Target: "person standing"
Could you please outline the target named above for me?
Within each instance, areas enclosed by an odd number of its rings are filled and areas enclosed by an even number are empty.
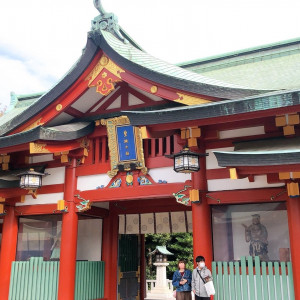
[[[172,283],[175,288],[176,286],[176,300],[191,300],[192,298],[191,293],[191,289],[192,273],[190,270],[186,269],[186,264],[184,260],[179,260],[178,263],[178,270],[174,271]]]
[[[196,259],[197,267],[193,270],[192,277],[192,289],[195,295],[195,300],[210,300],[210,295],[209,297],[207,293],[204,284],[210,280],[212,280],[212,277],[211,272],[205,265],[205,258],[202,256],[197,256]]]

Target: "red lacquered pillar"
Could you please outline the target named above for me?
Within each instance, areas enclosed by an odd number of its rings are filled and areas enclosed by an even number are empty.
[[[112,254],[111,259],[111,276],[109,280],[110,280],[110,292],[111,298],[108,299],[118,299],[117,295],[118,287],[118,250],[119,246],[118,244],[119,240],[118,236],[119,228],[118,214],[115,211],[115,206],[111,205],[110,210],[112,214],[112,246],[111,250]]]
[[[74,157],[71,162],[71,165],[66,168],[65,181],[64,199],[67,203],[68,207],[68,212],[63,214],[62,225],[61,243],[60,258],[59,281],[58,290],[58,300],[74,300],[75,290],[76,266],[77,241],[78,223],[78,217],[76,211],[76,207],[74,201],[74,196],[76,188],[76,178],[75,174],[76,166],[76,160]]]
[[[104,293],[104,299],[117,299],[118,279],[118,215],[115,211],[114,203],[111,203],[108,217],[104,218],[103,222],[102,249],[102,259],[105,264],[105,270]]]
[[[197,256],[201,255],[205,257],[208,268],[211,269],[211,265],[213,257],[212,240],[211,217],[211,212],[205,196],[204,198],[205,193],[207,190],[206,167],[206,157],[200,157],[200,169],[198,172],[192,173],[193,188],[200,190],[200,203],[193,203],[192,206],[193,237],[193,248],[194,260]],[[201,153],[204,153],[205,149],[200,149]]]
[[[300,299],[300,256],[299,257],[300,249],[300,197],[294,198],[289,198],[287,202],[287,212],[288,216],[289,232],[291,252],[291,257],[293,273],[295,299]]]
[[[7,212],[4,218],[3,226],[1,247],[0,260],[0,300],[7,300],[9,296],[9,290],[11,270],[11,266],[13,261],[15,260],[17,243],[18,225],[18,219],[15,215],[14,207],[6,207]]]
[[[103,219],[102,246],[102,261],[104,261],[104,299],[111,299],[110,296],[110,282],[109,278],[111,278],[111,263],[112,257],[111,258],[112,232],[111,230],[112,228],[111,214]]]

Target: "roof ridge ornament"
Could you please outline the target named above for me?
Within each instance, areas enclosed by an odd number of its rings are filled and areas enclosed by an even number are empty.
[[[101,5],[101,0],[93,0],[95,8],[100,12],[100,15],[105,15],[106,13],[104,9],[103,8],[102,3]]]
[[[118,18],[112,13],[107,13],[104,9],[101,3],[101,0],[93,0],[94,5],[97,10],[98,10],[100,14],[92,20],[92,33],[98,32],[98,33],[102,31],[100,30],[105,30],[110,32],[113,34],[124,43],[128,43],[128,42],[123,36],[120,31],[120,28],[118,24]]]

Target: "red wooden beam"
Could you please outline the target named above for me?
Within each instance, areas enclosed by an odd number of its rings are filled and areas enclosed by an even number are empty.
[[[87,199],[93,202],[101,202],[121,200],[132,200],[147,199],[164,198],[168,198],[172,197],[172,194],[182,189],[186,183],[169,183],[165,184],[160,184],[150,185],[131,187],[108,188],[92,190],[84,191],[79,191],[79,194],[82,198]]]
[[[29,150],[29,146],[27,142],[26,144],[22,144],[9,147],[1,148],[0,150],[0,154],[4,154],[8,153],[24,151]]]
[[[65,110],[65,114],[66,113],[76,118],[80,118],[84,116],[84,114],[80,111],[76,109],[71,106],[70,106]]]
[[[234,204],[255,203],[281,201],[286,201],[288,197],[286,191],[285,187],[280,187],[278,188],[273,188],[240,190],[225,191],[213,192],[208,192],[206,195],[207,200],[210,205],[221,204]]]
[[[62,212],[58,211],[57,210],[57,205],[55,204],[46,204],[42,205],[34,205],[16,206],[15,208],[15,212],[17,216],[35,215],[52,214],[59,214]]]
[[[177,92],[181,93],[185,93],[184,92],[163,86],[157,82],[152,82],[148,80],[138,76],[135,74],[131,73],[128,71],[120,73],[122,79],[133,86],[134,86],[140,89],[151,93],[151,87],[155,85],[158,88],[156,93],[154,95],[162,98],[171,100],[175,100],[179,98]],[[195,94],[194,93],[195,97],[200,97],[207,100],[214,101],[218,100],[218,98],[211,97],[206,95],[201,95]]]
[[[230,178],[230,176],[229,169],[225,168],[221,168],[217,169],[208,169],[206,170],[206,174],[207,180],[218,179]]]
[[[27,195],[28,193],[28,191],[24,189],[18,188],[7,188],[3,189],[0,189],[0,197],[6,198],[10,198],[19,197],[23,195]]]
[[[158,102],[158,101],[155,101],[145,95],[134,89],[130,87],[129,88],[129,93],[133,95],[142,101],[147,104],[151,104],[151,105]],[[160,104],[163,103],[159,101]],[[166,102],[165,100],[164,102]]]
[[[77,166],[76,171],[76,176],[83,176],[99,174],[103,174],[107,173],[110,169],[110,163],[99,163],[95,162],[97,163],[91,165],[87,165],[83,164],[84,165]]]
[[[154,213],[174,211],[191,211],[191,206],[187,206],[177,203],[175,197],[165,198],[152,199],[149,202],[148,199],[130,201],[124,200],[126,201],[119,201],[114,203],[115,210],[119,214],[129,214],[140,213],[138,214],[147,213]]]
[[[0,189],[0,197],[6,198],[10,198],[19,197],[24,195],[28,195],[28,190],[24,189],[22,189],[18,187],[19,188],[8,188]],[[39,189],[37,190],[37,194],[38,194],[59,193],[64,191],[64,184],[58,184],[54,185],[49,185],[43,186]]]
[[[92,217],[100,218],[104,218],[108,216],[109,212],[108,210],[103,208],[92,206],[90,209],[84,212],[77,212],[81,215]]]
[[[89,115],[96,115],[102,112],[102,113],[105,112],[108,107],[121,95],[122,90],[120,87],[113,95],[101,105],[100,106],[96,111],[89,113]]]

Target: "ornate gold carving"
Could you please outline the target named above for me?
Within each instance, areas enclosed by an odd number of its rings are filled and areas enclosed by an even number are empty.
[[[96,91],[103,95],[108,95],[113,89],[114,91],[114,83],[117,82],[121,81],[121,78],[120,74],[125,71],[104,55],[103,55],[97,64],[91,72],[87,77],[88,78],[85,79],[89,81],[88,85],[89,87],[96,86],[98,86],[97,87]]]
[[[129,174],[126,176],[126,181],[129,185],[130,184],[133,182],[133,175]]]
[[[3,155],[2,158],[2,163],[9,163],[10,161],[10,155]]]
[[[101,119],[101,125],[107,126],[108,124],[111,125],[115,125],[113,126],[120,125],[129,125],[130,123],[130,121],[128,117],[126,116],[122,116],[118,117],[109,119]]]
[[[207,103],[209,103],[212,101],[203,98],[191,96],[186,94],[181,93],[177,93],[177,94],[179,97],[180,98],[173,100],[176,102],[181,103],[187,105],[195,105]]]
[[[61,157],[61,163],[68,163],[69,161],[69,159],[68,154],[62,154]]]
[[[9,168],[9,164],[7,163],[3,163],[2,166],[2,170],[8,170]]]
[[[46,148],[47,146],[47,144],[42,144],[31,142],[29,146],[30,146],[30,154],[35,154],[48,153],[52,153]]]
[[[41,122],[41,118],[39,118],[39,119],[24,129],[22,132],[24,132],[34,128],[40,125],[43,125],[44,123],[45,122]]]
[[[157,86],[155,86],[155,85],[150,88],[151,93],[155,94],[156,93],[158,89]]]
[[[106,66],[109,62],[109,59],[105,56],[103,55],[100,59],[100,63],[102,66]]]
[[[60,104],[56,105],[56,110],[59,111],[61,110],[63,106],[61,105],[63,104]]]
[[[87,148],[89,145],[89,141],[90,143],[89,139],[86,138],[88,137],[85,137],[79,140],[80,142],[80,147],[83,148]]]
[[[134,127],[134,134],[136,150],[136,159],[128,161],[120,161],[119,157],[119,151],[117,138],[116,127],[124,125],[130,125],[129,119],[125,116],[115,118],[107,119],[102,119],[101,122],[102,125],[106,125],[107,129],[108,141],[108,145],[110,153],[110,157],[111,169],[108,174],[111,178],[115,176],[118,172],[119,166],[122,165],[125,171],[130,171],[130,163],[134,163],[137,169],[139,169],[145,174],[147,174],[147,169],[145,166],[143,147],[141,131],[138,127]]]

